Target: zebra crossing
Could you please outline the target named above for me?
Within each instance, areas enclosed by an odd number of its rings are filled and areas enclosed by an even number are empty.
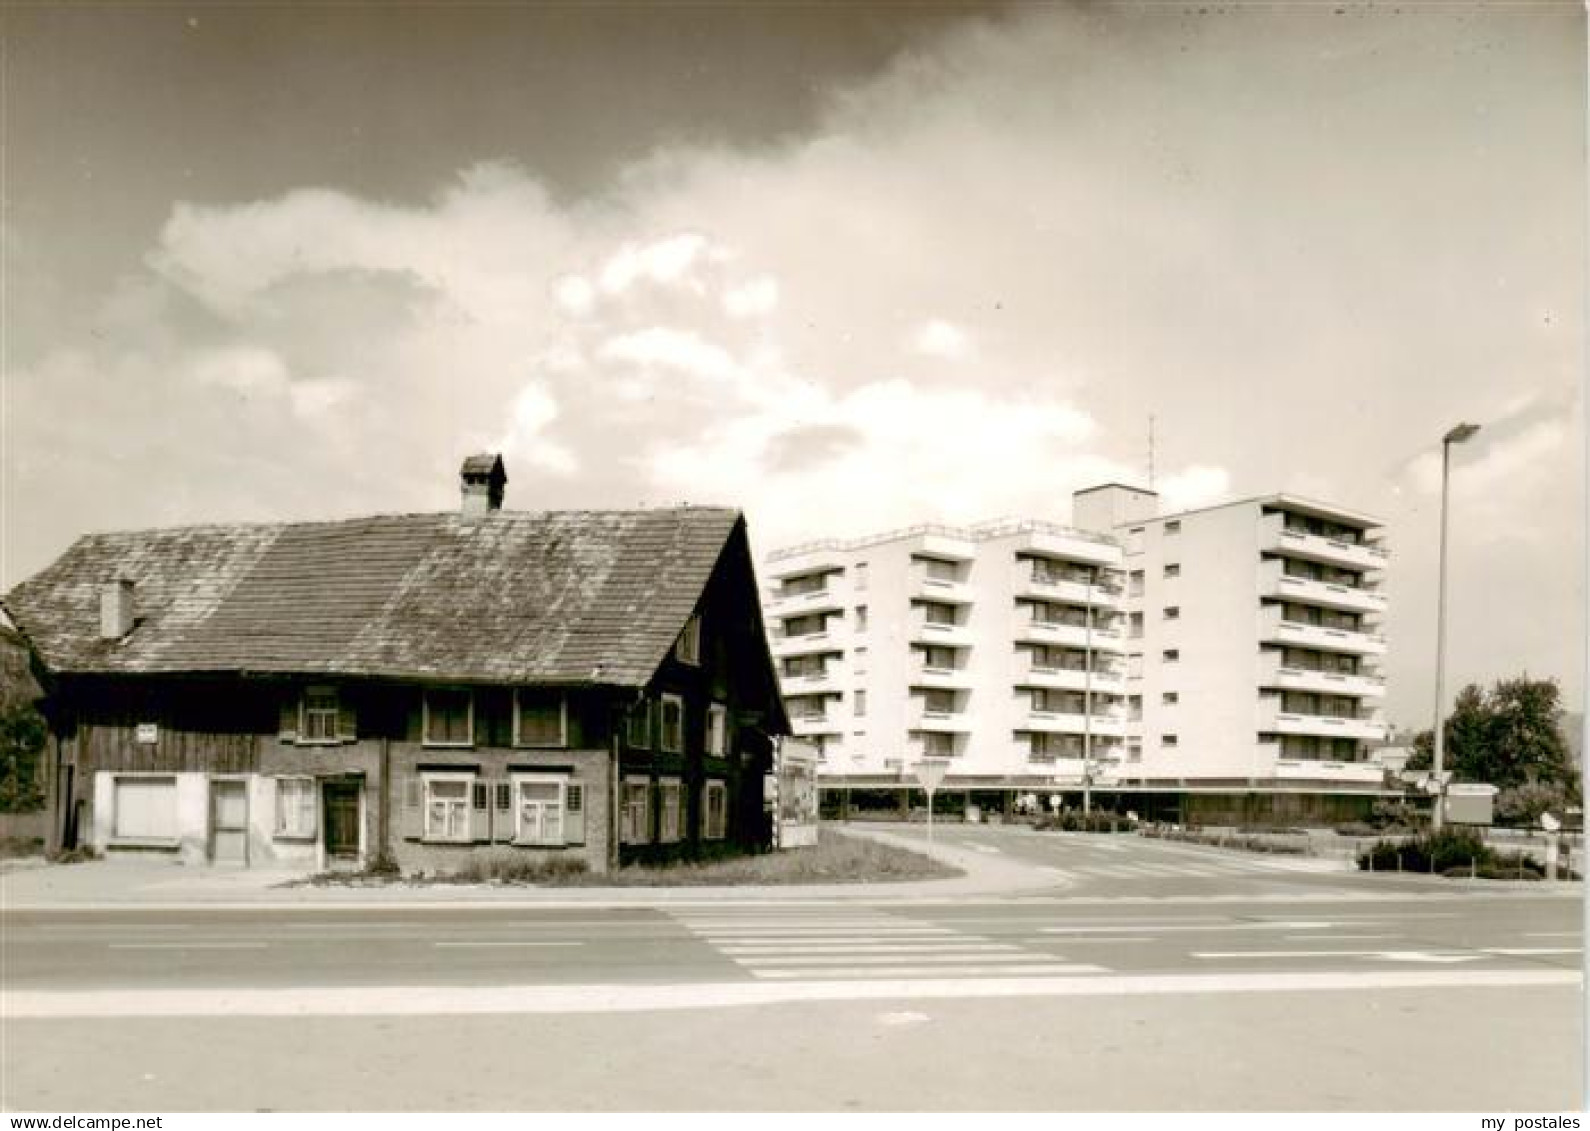
[[[1202,859],[1184,862],[1149,862],[1140,860],[1129,863],[1068,863],[1063,867],[1050,867],[1046,869],[1063,879],[1229,878],[1234,875],[1256,876],[1261,875],[1338,872],[1344,869],[1336,862],[1301,858],[1255,860],[1229,858],[1225,859]]]
[[[863,908],[842,911],[802,912],[795,909],[720,909],[671,912],[676,922],[755,978],[765,980],[822,980],[1041,977],[1106,973],[1106,967],[1065,961],[1061,956],[945,926],[917,922],[886,912]]]

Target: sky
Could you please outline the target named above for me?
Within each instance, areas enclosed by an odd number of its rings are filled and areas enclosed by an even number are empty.
[[[1138,4],[17,5],[0,11],[3,141],[0,151],[0,585],[9,589],[90,530],[452,509],[463,455],[500,450],[509,469],[508,506],[530,510],[722,503],[745,510],[756,549],[927,522],[1070,517],[1070,492],[1103,481],[1150,482],[1167,512],[1285,490],[1383,517],[1390,532],[1387,718],[1402,727],[1430,725],[1442,433],[1464,420],[1482,431],[1452,453],[1448,684],[1551,675],[1577,710],[1584,699],[1585,19],[1579,4]]]

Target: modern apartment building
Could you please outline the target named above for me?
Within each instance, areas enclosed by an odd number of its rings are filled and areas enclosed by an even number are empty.
[[[1180,818],[1345,817],[1360,813],[1380,791],[1382,772],[1368,754],[1385,729],[1381,719],[1385,553],[1380,523],[1365,514],[1280,494],[1164,517],[1153,492],[1111,484],[1076,493],[1071,528],[1035,521],[954,528],[924,526],[863,539],[811,543],[773,553],[763,575],[773,583],[765,607],[794,734],[817,748],[826,791],[903,789],[923,756],[950,758],[944,789],[977,792],[982,805],[1006,805],[1022,792],[1058,792],[1075,801],[1085,777],[1108,804]]]
[[[923,526],[848,542],[822,541],[773,553],[768,568],[774,586],[765,607],[784,694],[795,734],[819,750],[824,784],[863,787],[897,787],[923,757],[949,757],[953,786],[1027,788],[1050,785],[1058,775],[1080,780],[1088,761],[1118,758],[1125,740],[1123,579],[1121,547],[1109,538],[1042,522],[1007,522],[960,528]]]
[[[1239,817],[1256,806],[1235,799],[1253,793],[1286,800],[1260,809],[1297,815],[1350,813],[1379,791],[1384,773],[1369,753],[1385,737],[1382,627],[1388,604],[1382,585],[1388,558],[1379,521],[1348,509],[1278,494],[1167,516],[1156,515],[1151,493],[1110,484],[1076,494],[1072,511],[1078,524],[1109,530],[1122,540],[1126,574],[1128,737],[1121,773],[1124,785],[1199,792],[1203,811],[1226,809]]]

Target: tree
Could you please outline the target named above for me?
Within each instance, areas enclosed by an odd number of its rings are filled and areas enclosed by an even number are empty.
[[[1472,683],[1461,690],[1445,723],[1444,767],[1455,781],[1489,783],[1507,791],[1531,785],[1560,788],[1566,801],[1576,802],[1579,795],[1578,780],[1561,727],[1560,691],[1553,679],[1534,680],[1526,676],[1497,682],[1486,693]],[[1431,770],[1433,759],[1433,732],[1426,730],[1416,736],[1408,769]],[[1519,808],[1530,809],[1539,801],[1538,795],[1518,798]]]
[[[39,771],[41,753],[45,746],[47,731],[45,721],[30,704],[15,703],[0,710],[0,812],[20,812],[36,810],[43,804],[44,798]]]

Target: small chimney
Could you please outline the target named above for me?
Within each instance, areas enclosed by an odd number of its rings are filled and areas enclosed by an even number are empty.
[[[100,638],[106,640],[120,640],[134,628],[134,583],[128,579],[120,578],[102,586],[100,597]]]
[[[473,522],[501,509],[507,477],[500,454],[477,454],[466,458],[460,471],[462,498],[461,517],[464,522]]]

